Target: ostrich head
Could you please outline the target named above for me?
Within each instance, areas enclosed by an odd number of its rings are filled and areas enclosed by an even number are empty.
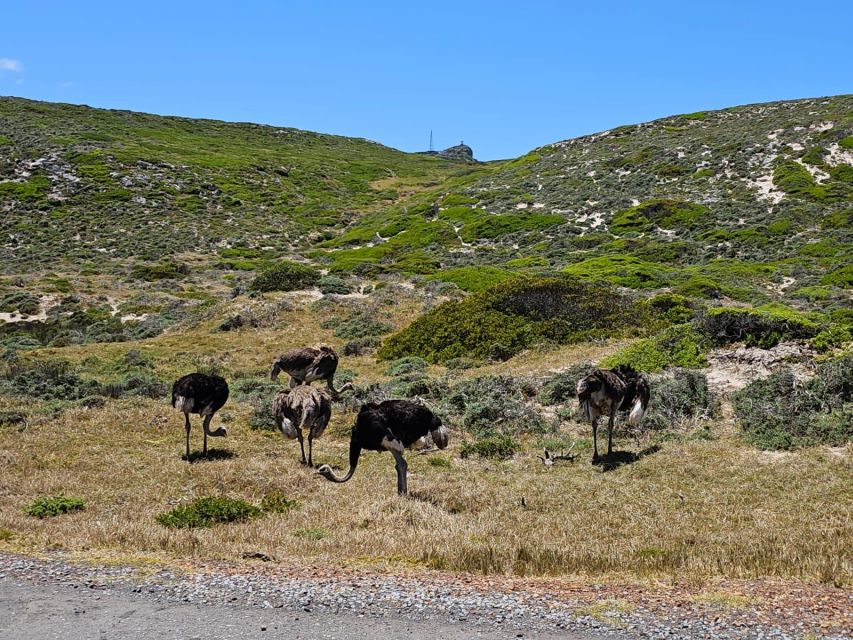
[[[270,372],[270,379],[274,381],[278,379],[277,378],[282,369],[282,365],[280,360],[276,359],[273,363]]]

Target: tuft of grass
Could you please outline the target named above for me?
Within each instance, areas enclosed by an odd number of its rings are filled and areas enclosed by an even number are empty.
[[[38,496],[23,509],[25,514],[39,518],[53,517],[63,514],[86,509],[83,499],[71,497],[60,494],[53,496]]]
[[[318,527],[311,527],[307,528],[300,528],[294,529],[291,533],[294,537],[302,539],[317,541],[322,540],[328,537],[329,533],[326,529]]]
[[[156,520],[159,524],[171,528],[207,528],[219,524],[238,522],[243,522],[262,515],[262,510],[243,500],[224,497],[201,497],[188,504],[157,515]]]
[[[464,459],[474,456],[489,459],[503,460],[509,458],[514,455],[519,446],[514,438],[506,434],[495,434],[476,439],[472,442],[464,442],[460,450],[460,457]]]
[[[277,491],[273,491],[265,494],[262,499],[260,506],[261,510],[265,512],[280,513],[285,513],[300,508],[302,503],[297,500],[289,499],[283,492]]]

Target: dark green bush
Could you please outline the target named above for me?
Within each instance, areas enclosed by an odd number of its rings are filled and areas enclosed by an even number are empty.
[[[299,290],[308,288],[318,283],[321,277],[320,273],[312,267],[302,264],[289,261],[281,261],[272,265],[256,276],[250,285],[250,290],[262,292]]]
[[[783,340],[814,337],[821,331],[820,320],[813,315],[799,312],[777,305],[766,305],[753,309],[722,307],[709,309],[697,322],[697,329],[712,342],[718,345],[744,341],[748,346],[757,346],[763,348],[771,348]]]
[[[188,504],[157,515],[155,520],[163,526],[174,528],[188,528],[211,527],[217,524],[237,522],[242,522],[262,515],[262,510],[243,500],[224,497],[201,497]]]
[[[502,284],[458,302],[447,302],[435,308],[398,333],[385,340],[378,353],[380,358],[393,359],[409,355],[417,355],[430,362],[444,362],[453,358],[466,357],[483,360],[499,349],[501,357],[514,354],[528,346],[544,340],[560,343],[573,342],[588,338],[617,334],[631,324],[643,322],[642,315],[631,300],[605,285],[587,283],[567,278],[547,278],[535,279],[521,278]]]
[[[172,279],[183,279],[190,273],[190,269],[188,265],[172,261],[153,264],[139,264],[134,266],[131,271],[131,277],[138,280],[153,281]]]
[[[321,292],[326,295],[331,294],[339,294],[343,295],[351,293],[352,289],[345,279],[332,275],[327,275],[320,278],[318,282],[318,286]]]
[[[40,360],[33,362],[10,366],[5,372],[4,378],[0,383],[13,393],[19,394],[42,399],[75,400],[91,395],[97,395],[100,391],[100,386],[97,382],[83,380],[74,370],[68,362],[61,360]]]
[[[547,380],[543,386],[538,398],[541,403],[547,406],[561,404],[568,402],[575,399],[577,383],[584,377],[590,374],[596,367],[591,363],[582,363],[573,365],[566,370],[558,373]]]
[[[495,434],[493,435],[480,437],[472,442],[465,442],[460,449],[460,457],[465,459],[474,455],[482,458],[503,460],[511,457],[516,451],[518,446],[513,437],[505,434]]]
[[[391,325],[379,319],[377,312],[369,310],[361,310],[344,319],[335,317],[320,323],[323,328],[333,328],[333,334],[337,337],[352,340],[374,338],[388,332],[392,329]]]
[[[28,515],[40,518],[51,517],[71,512],[85,509],[85,503],[81,498],[67,497],[62,494],[54,496],[40,496],[36,498],[24,508],[24,513]]]

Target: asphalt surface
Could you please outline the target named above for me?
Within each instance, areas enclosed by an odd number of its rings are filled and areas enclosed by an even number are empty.
[[[434,621],[413,621],[397,617],[376,618],[346,613],[296,612],[285,609],[263,609],[241,605],[202,605],[159,602],[142,594],[119,591],[93,590],[73,585],[23,581],[8,576],[0,578],[0,640],[48,640],[177,639],[232,640],[253,638],[328,639],[358,640],[375,638],[421,640],[481,638],[485,639],[530,638],[577,640],[594,640],[600,636],[564,631],[558,634],[480,629],[461,623],[438,623]]]

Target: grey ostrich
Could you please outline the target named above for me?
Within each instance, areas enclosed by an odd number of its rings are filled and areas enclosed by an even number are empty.
[[[612,370],[597,369],[579,381],[577,387],[577,393],[582,413],[592,424],[594,447],[593,463],[600,459],[597,447],[597,419],[605,415],[609,415],[608,430],[608,456],[612,455],[612,436],[616,413],[620,410],[630,410],[627,423],[635,427],[642,421],[650,399],[650,388],[647,379],[628,365],[622,365]]]
[[[203,430],[204,434],[203,455],[207,457],[207,437],[221,437],[227,435],[226,429],[222,427],[210,432],[210,423],[213,416],[227,401],[229,394],[229,389],[225,380],[218,376],[199,373],[192,373],[182,377],[173,384],[171,405],[185,414],[186,443],[186,460],[190,462],[190,448],[189,444],[191,425],[189,417],[191,413],[203,416]]]
[[[339,389],[334,389],[333,382],[339,361],[338,356],[333,348],[328,346],[320,346],[319,348],[311,347],[296,348],[288,351],[274,360],[270,372],[270,379],[276,380],[280,372],[285,371],[290,377],[290,388],[310,383],[316,380],[325,380],[330,391],[335,396],[352,387],[352,383],[347,383]]]
[[[313,466],[312,454],[313,440],[320,437],[325,430],[331,417],[331,409],[332,401],[330,393],[324,389],[319,389],[308,386],[298,386],[293,388],[282,390],[273,401],[273,411],[277,425],[286,438],[299,440],[302,456],[302,464]],[[308,428],[308,457],[306,462],[303,433],[304,428]]]
[[[317,472],[332,482],[346,483],[354,474],[362,450],[381,451],[390,451],[396,460],[397,482],[398,494],[403,495],[407,493],[407,465],[402,452],[430,434],[437,447],[443,450],[449,443],[449,432],[442,424],[441,420],[422,404],[413,400],[388,400],[380,403],[369,403],[361,406],[351,436],[349,456],[349,468],[345,476],[338,477],[328,465],[321,466]]]

